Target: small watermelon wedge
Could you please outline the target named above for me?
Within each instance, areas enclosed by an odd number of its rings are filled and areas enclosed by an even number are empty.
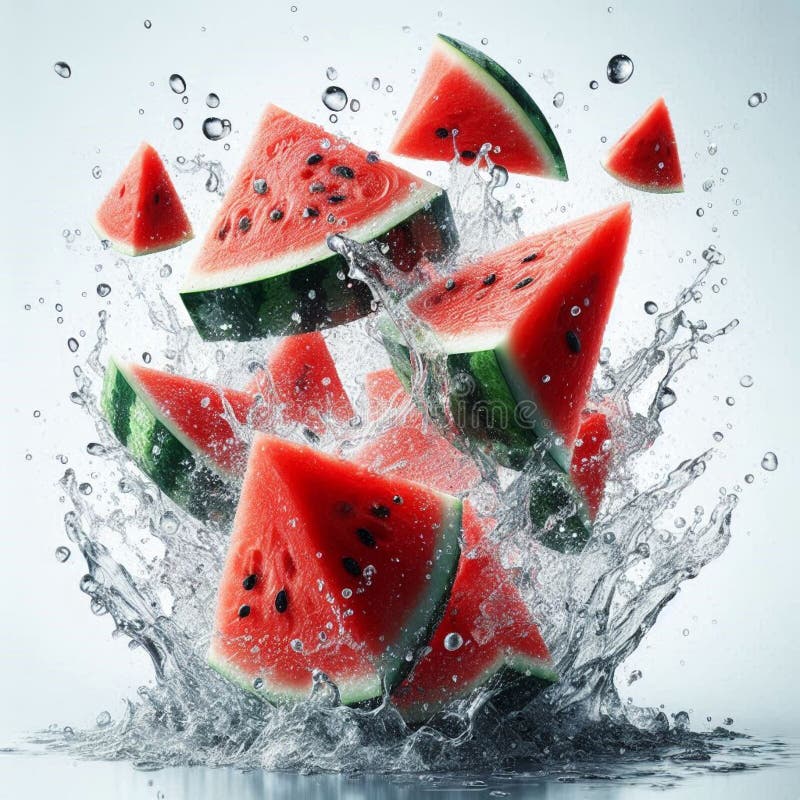
[[[360,243],[376,241],[385,247],[385,255],[399,270],[409,270],[424,257],[437,261],[455,246],[457,238],[447,194],[441,189],[280,108],[270,105],[264,114],[247,153],[187,277],[180,296],[203,339],[249,340],[265,336],[308,332],[349,322],[371,312],[372,295],[366,284],[348,279],[346,261],[327,246],[329,236],[339,232]]]
[[[622,183],[643,191],[662,193],[684,192],[683,177],[676,138],[668,108],[663,98],[658,98],[643,115],[621,138],[609,152],[602,164],[608,173]]]
[[[326,420],[331,419],[340,424],[346,424],[354,418],[355,412],[346,393],[330,352],[321,333],[312,332],[283,338],[269,355],[266,370],[259,370],[253,377],[245,390],[253,394],[259,394],[267,401],[281,406],[284,420],[302,424],[314,434],[321,435],[326,431]]]
[[[581,491],[593,520],[596,516],[601,504],[607,480],[612,452],[610,447],[611,441],[611,432],[606,414],[599,411],[589,411],[584,414],[579,431],[570,467],[570,474],[574,483]]]
[[[209,652],[209,663],[233,681],[276,702],[293,702],[309,696],[316,673],[322,672],[337,685],[342,703],[349,705],[371,702],[399,684],[411,665],[406,656],[426,642],[441,616],[459,561],[460,501],[400,478],[378,476],[350,462],[261,433],[253,444],[218,597],[215,634]]]
[[[526,605],[497,556],[496,546],[487,539],[494,522],[479,517],[467,502],[463,508],[464,550],[445,612],[422,657],[405,680],[395,691],[392,700],[408,722],[417,723],[427,721],[450,703],[467,697],[480,687],[512,694],[514,707],[520,707],[536,693],[558,679],[547,647]]]
[[[241,479],[247,459],[248,445],[243,433],[253,401],[251,395],[119,360],[112,359],[106,369],[101,400],[101,408],[115,436],[128,450],[135,463],[177,504],[201,519],[224,522],[232,518]],[[237,424],[232,427],[226,406],[231,410]]]
[[[146,143],[142,143],[96,212],[94,227],[100,238],[109,241],[114,248],[128,255],[134,256],[145,255],[175,247],[193,238],[192,228],[176,190],[162,161],[153,147]]]
[[[485,142],[493,145],[491,159],[512,172],[561,180],[568,178],[564,157],[554,133],[542,112],[527,92],[504,68],[480,51],[456,39],[439,34],[416,91],[400,123],[390,148],[396,154],[414,158],[450,161],[457,155],[467,163],[472,163]]]
[[[412,405],[408,394],[392,369],[369,373],[366,378],[367,399],[371,418],[375,419],[406,406],[406,410],[391,427],[365,444],[352,456],[353,460],[380,474],[388,474],[416,481],[448,494],[460,495],[479,483],[481,474],[473,459],[456,448],[436,430],[432,422],[424,418],[421,412]]]

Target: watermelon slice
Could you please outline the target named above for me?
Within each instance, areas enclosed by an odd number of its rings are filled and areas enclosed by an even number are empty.
[[[410,405],[397,423],[361,447],[353,456],[353,460],[375,472],[392,475],[416,481],[448,494],[461,494],[478,484],[482,476],[473,459],[456,448],[438,432],[431,421],[425,419],[420,411]],[[390,410],[396,410],[410,402],[409,396],[392,369],[368,374],[366,380],[368,404],[371,418],[375,419]]]
[[[434,48],[416,91],[395,135],[391,148],[394,153],[415,158],[450,161],[458,154],[467,163],[472,163],[485,142],[494,146],[490,157],[509,171],[567,181],[567,169],[559,144],[543,113],[522,86],[502,67],[483,53],[460,41],[440,34],[435,41]]]
[[[322,335],[318,332],[311,332],[282,339],[269,355],[267,370],[259,370],[245,389],[252,394],[261,394],[264,399],[282,405],[284,420],[300,423],[317,435],[325,433],[327,418],[344,425],[354,418],[355,412],[345,391],[333,360]]]
[[[112,359],[106,370],[100,406],[115,435],[128,450],[136,463],[173,502],[200,518],[224,522],[232,517],[247,456],[248,445],[239,426],[247,424],[253,398],[248,393],[217,387],[207,383]],[[228,405],[238,425],[232,428],[226,411]]]
[[[468,696],[480,686],[512,693],[518,708],[537,691],[557,679],[546,644],[510,576],[497,559],[495,546],[486,539],[493,521],[479,518],[469,504],[465,502],[463,520],[464,550],[445,612],[429,643],[425,654],[393,695],[393,701],[409,722],[422,722],[433,716],[450,702]]]
[[[684,191],[683,178],[676,138],[668,109],[663,98],[658,98],[644,114],[622,137],[610,151],[602,164],[607,172],[622,183],[643,191],[667,193]]]
[[[611,452],[609,445],[611,441],[611,433],[606,415],[598,411],[592,411],[585,414],[581,423],[570,467],[570,474],[574,483],[581,491],[588,507],[590,514],[593,520],[598,513],[605,489],[610,464]]]
[[[194,237],[191,226],[175,188],[157,152],[148,143],[142,143],[96,212],[94,227],[99,236],[127,255],[136,256],[157,252],[177,246]]]
[[[459,559],[460,501],[399,478],[378,476],[355,464],[260,433],[253,445],[219,593],[215,633],[209,653],[209,663],[232,680],[279,703],[307,698],[317,669],[337,684],[343,704],[355,704],[373,700],[398,684],[412,664],[406,657],[427,640],[446,602]]]
[[[202,338],[248,340],[268,335],[307,332],[348,322],[370,313],[372,298],[368,285],[346,278],[346,261],[327,246],[327,238],[336,232],[362,243],[377,241],[385,247],[385,254],[400,270],[409,270],[424,256],[438,260],[454,246],[457,240],[449,202],[443,190],[314,125],[272,105],[267,108],[244,161],[188,275],[181,296]]]

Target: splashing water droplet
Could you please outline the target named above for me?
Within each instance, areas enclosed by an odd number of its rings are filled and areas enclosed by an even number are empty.
[[[700,217],[704,216],[704,209],[699,207],[696,210],[696,214],[699,218]]]
[[[718,148],[716,144],[712,143],[708,145],[707,150],[708,154],[713,156],[714,155],[718,152]]]
[[[208,94],[205,100],[207,107],[212,108],[217,108],[220,104],[220,99],[218,95],[212,92]]]
[[[557,92],[553,98],[553,106],[560,109],[563,105],[565,100],[565,96],[563,92]]]
[[[712,436],[715,441],[718,442],[722,441],[724,437],[722,433],[719,431],[715,431]]]
[[[747,101],[749,107],[754,108],[759,106],[767,101],[767,93],[760,91],[754,93],[750,95]]]
[[[96,288],[97,294],[101,297],[105,297],[109,295],[111,291],[111,287],[105,283],[99,283]]]
[[[676,403],[677,397],[674,391],[668,387],[663,387],[659,393],[656,402],[657,408],[662,411]]]
[[[110,725],[112,721],[111,714],[107,711],[103,711],[98,714],[96,718],[96,722],[97,726],[102,728]]]
[[[326,69],[326,76],[328,80],[334,80],[338,77],[338,73],[336,69],[332,66],[331,66]]]
[[[630,685],[642,678],[643,674],[641,670],[636,669],[631,672],[628,678],[628,685]]]
[[[644,309],[647,314],[652,315],[656,314],[658,310],[658,305],[653,301],[646,301],[644,305]]]
[[[351,111],[356,112],[360,111],[360,101],[356,99],[352,99],[350,102],[350,107]]]
[[[629,80],[634,71],[634,65],[631,59],[627,55],[621,54],[616,54],[608,62],[606,71],[608,80],[614,84],[621,84]]]
[[[484,45],[488,45],[489,40],[488,39],[487,37],[483,37],[481,40],[481,44]]]
[[[231,124],[229,120],[216,117],[210,117],[204,120],[202,127],[203,133],[209,140],[216,141],[223,139],[231,133]]]
[[[70,337],[67,341],[67,345],[69,350],[74,354],[79,349],[79,345],[78,341],[74,337]]]
[[[446,635],[444,639],[444,646],[447,651],[457,651],[463,644],[463,639],[461,635],[455,632],[451,632]]]
[[[54,63],[54,70],[57,75],[62,78],[66,79],[71,77],[71,68],[67,62],[59,61]]]
[[[341,87],[335,86],[329,86],[324,91],[322,95],[322,103],[330,110],[336,112],[341,111],[346,107],[348,100],[347,94]]]
[[[599,88],[599,84],[597,80],[593,80],[589,82],[589,87],[591,90],[595,90]]]
[[[169,78],[169,85],[172,91],[177,94],[183,94],[186,90],[186,83],[182,76],[174,72]]]
[[[303,652],[303,644],[301,640],[297,639],[293,639],[290,643],[290,648],[296,652]]]
[[[142,359],[145,364],[149,364],[151,362],[152,358],[150,353],[146,351],[142,353]]]
[[[371,86],[372,90],[376,91],[380,90],[381,86],[381,82],[379,78],[378,77],[374,77],[371,82]]]
[[[749,473],[745,475],[744,479],[747,484],[751,484],[754,482],[755,478],[753,474]]]
[[[176,130],[182,130],[184,126],[184,123],[181,117],[174,117],[172,122],[173,126]]]
[[[95,165],[92,169],[91,173],[94,178],[98,179],[102,177],[102,170],[100,166],[99,165]]]
[[[150,29],[152,26],[152,22],[150,21],[152,20],[146,19],[144,21],[144,26],[146,29]]]
[[[778,460],[776,454],[771,451],[767,451],[764,455],[761,461],[761,466],[764,470],[772,472],[778,469]]]
[[[172,274],[172,270],[171,265],[167,264],[163,264],[159,271],[160,276],[164,278],[168,277]]]
[[[56,559],[59,563],[65,563],[69,559],[71,555],[71,551],[68,547],[64,546],[58,546],[55,550],[54,554]]]
[[[744,388],[749,388],[754,385],[754,381],[751,375],[747,374],[741,377],[739,383]]]

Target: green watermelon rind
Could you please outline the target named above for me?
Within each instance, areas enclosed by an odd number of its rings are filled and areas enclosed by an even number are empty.
[[[608,175],[620,183],[624,185],[637,190],[655,194],[676,194],[683,193],[685,190],[683,183],[673,186],[657,186],[651,183],[644,183],[631,180],[610,168],[606,157],[599,162]]]
[[[513,651],[498,656],[492,664],[467,682],[461,682],[456,685],[457,690],[450,699],[429,701],[415,700],[395,704],[405,722],[412,725],[419,725],[429,720],[459,701],[463,700],[479,689],[485,687],[494,694],[511,693],[522,682],[530,682],[528,694],[532,696],[547,685],[557,682],[561,678],[550,662],[532,658]]]
[[[181,298],[201,337],[206,340],[225,340],[246,341],[272,335],[290,335],[318,330],[353,321],[369,314],[373,307],[373,296],[367,284],[347,277],[348,267],[345,257],[333,252],[324,243],[298,253],[289,261],[286,257],[246,268],[230,285],[223,283],[232,276],[229,270],[212,273],[214,280],[190,278],[181,292]],[[431,184],[424,184],[409,201],[356,228],[345,231],[348,237],[363,244],[371,242],[386,243],[392,233],[404,228],[410,231],[420,220],[430,219],[440,234],[440,251],[428,257],[444,256],[457,246],[458,237],[447,193]],[[387,256],[391,260],[403,260],[405,253],[389,252]]]
[[[553,130],[539,107],[529,94],[507,70],[484,53],[461,41],[443,34],[438,34],[438,39],[454,51],[461,59],[466,69],[472,74],[473,78],[483,84],[487,92],[497,96],[506,108],[516,116],[535,144],[537,152],[550,163],[551,170],[547,177],[568,181],[568,174],[564,156]]]
[[[403,635],[391,645],[391,653],[387,650],[373,673],[354,684],[340,680],[337,684],[341,703],[348,706],[363,706],[373,704],[401,683],[413,666],[406,658],[406,653],[416,651],[428,641],[442,618],[456,574],[461,553],[459,540],[461,529],[462,505],[459,499],[437,492],[442,502],[442,523],[434,548],[438,554],[431,569],[430,578],[426,583],[428,590],[420,599],[403,627]],[[212,640],[207,656],[207,663],[226,679],[243,689],[275,704],[293,704],[309,699],[310,690],[278,689],[264,676],[250,675],[239,669],[217,651]],[[261,677],[262,687],[256,688],[253,683],[255,677]]]
[[[524,427],[516,424],[517,397],[525,398],[530,391],[518,375],[503,342],[497,343],[496,337],[487,336],[484,341],[488,348],[468,351],[468,347],[481,347],[476,336],[462,342],[463,352],[458,352],[459,346],[456,340],[448,341],[444,356],[449,379],[452,383],[471,386],[471,394],[467,399],[467,416],[474,421],[476,415],[471,410],[482,404],[484,408],[503,409],[504,417],[512,422],[498,436],[496,427],[491,432],[484,426],[461,427],[467,435],[500,464],[520,470],[531,455],[531,450],[541,438],[550,436],[548,424],[538,415],[531,415],[531,425]],[[584,498],[570,477],[570,454],[564,447],[552,445],[545,456],[544,469],[540,467],[532,477],[529,508],[531,521],[540,533],[540,542],[549,548],[563,552],[579,552],[592,534],[591,516]],[[411,369],[409,349],[398,329],[385,318],[378,326],[392,366],[407,391],[411,393]],[[437,421],[445,424],[449,416],[464,418],[463,410],[452,407],[459,400],[451,398],[451,407],[447,410],[439,400],[440,393],[433,384],[423,393],[431,400],[425,410]],[[560,515],[559,524],[546,526],[553,514]],[[429,380],[436,369],[432,367],[426,371]],[[423,351],[422,361],[431,361]],[[485,419],[478,413],[478,423]]]
[[[128,243],[112,236],[105,230],[99,221],[95,218],[91,222],[92,227],[99,238],[103,241],[107,241],[118,252],[131,257],[136,257],[158,253],[177,247],[190,241],[194,238],[194,234],[191,230],[181,236],[175,240],[165,243],[160,243],[156,246],[138,249],[132,246]]]
[[[159,411],[125,365],[112,358],[106,369],[100,403],[101,409],[114,434],[140,469],[149,476],[163,493],[179,506],[199,519],[227,524],[233,517],[240,489],[239,479],[202,455],[196,446]]]

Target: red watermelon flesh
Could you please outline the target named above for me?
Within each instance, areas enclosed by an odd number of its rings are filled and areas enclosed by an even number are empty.
[[[499,562],[494,544],[487,539],[495,521],[479,517],[469,504],[465,503],[463,509],[464,550],[445,612],[429,643],[429,648],[408,677],[394,693],[393,701],[409,721],[419,721],[431,716],[448,702],[467,695],[504,667],[548,681],[556,680],[549,651],[530,613],[508,573]]]
[[[193,237],[191,225],[179,197],[162,161],[153,147],[143,142],[121,175],[97,210],[94,225],[100,238],[107,239],[117,249],[129,255],[137,256],[167,249],[179,245]]]
[[[325,432],[325,420],[330,418],[344,425],[353,418],[355,413],[343,386],[334,361],[322,335],[319,331],[283,338],[269,355],[267,371],[258,371],[244,391],[259,395],[281,405],[284,419],[304,425],[318,435]]]
[[[311,692],[313,671],[322,670],[338,686],[343,704],[353,704],[372,699],[398,684],[409,664],[405,656],[426,640],[439,617],[454,576],[459,557],[460,501],[399,478],[379,476],[349,462],[260,433],[253,444],[219,593],[215,633],[209,655],[210,664],[239,684],[281,702],[303,699]]]
[[[653,192],[680,192],[684,191],[683,178],[676,138],[668,109],[662,97],[651,105],[640,119],[629,129],[609,152],[603,164],[604,168],[620,182],[641,190]]]
[[[622,266],[631,224],[630,205],[623,204],[527,238],[478,260],[449,277],[437,280],[409,300],[409,308],[436,334],[443,349],[449,354],[493,350],[518,401],[533,401],[549,428],[561,436],[564,444],[550,449],[564,469],[568,469],[571,449],[578,431]]]
[[[577,438],[582,443],[574,448],[570,470],[570,474],[574,483],[581,490],[593,519],[597,514],[604,494],[611,458],[611,451],[608,444],[612,438],[606,415],[598,411],[587,412],[583,417]]]
[[[484,143],[493,145],[491,159],[511,172],[567,180],[567,172],[562,153],[554,134],[541,111],[525,90],[505,69],[481,52],[455,39],[439,35],[415,93],[400,123],[391,146],[394,153],[415,158],[450,161],[457,155],[470,164]]]
[[[410,398],[392,369],[367,374],[366,383],[370,419],[378,419],[385,413],[407,407],[396,424],[361,447],[352,459],[377,473],[388,474],[416,481],[445,493],[458,495],[477,485],[482,476],[473,459],[459,450],[440,434],[431,421],[427,420],[410,402]]]

